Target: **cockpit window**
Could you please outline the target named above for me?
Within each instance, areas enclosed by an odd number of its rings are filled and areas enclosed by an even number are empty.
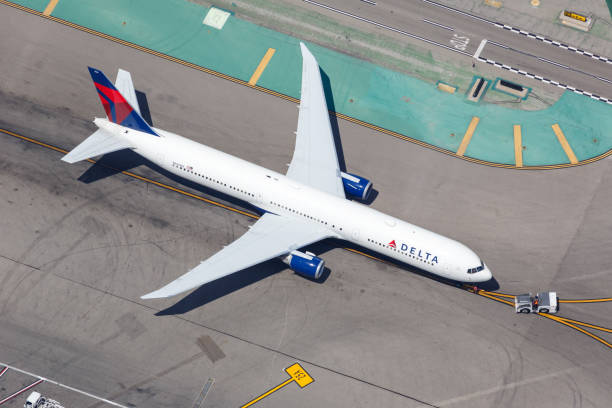
[[[476,273],[481,271],[484,270],[484,264],[481,260],[481,265],[475,268],[471,268],[467,270],[467,273],[470,274]]]

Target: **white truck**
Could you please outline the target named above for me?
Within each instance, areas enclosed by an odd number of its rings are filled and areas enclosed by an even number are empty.
[[[553,314],[558,312],[558,300],[556,292],[538,292],[534,298],[531,293],[523,294],[515,296],[515,309],[516,313],[546,313]]]

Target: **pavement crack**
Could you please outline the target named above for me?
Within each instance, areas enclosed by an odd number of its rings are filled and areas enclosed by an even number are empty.
[[[1,259],[2,258],[10,261],[17,264],[22,265],[35,270],[39,270],[40,272],[40,268],[26,263],[24,263],[14,259],[0,254]]]

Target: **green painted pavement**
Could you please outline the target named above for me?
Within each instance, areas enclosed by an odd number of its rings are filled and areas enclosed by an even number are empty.
[[[585,160],[602,154],[612,148],[612,110],[609,105],[568,91],[550,108],[538,111],[523,111],[485,103],[476,104],[466,101],[463,93],[449,94],[436,90],[435,85],[311,43],[309,47],[317,58],[324,74],[324,83],[330,87],[327,91],[329,109],[453,152],[457,150],[472,116],[479,116],[480,122],[464,155],[499,164],[514,165],[513,124],[520,124],[522,128],[525,167],[570,163],[550,126],[555,123],[559,124],[579,160]],[[298,39],[231,16],[221,31],[201,24],[209,9],[183,0],[106,0],[101,8],[98,0],[60,0],[52,15],[243,80],[248,81],[267,49],[275,48],[276,52],[259,80],[258,85],[298,98],[300,89],[301,61]],[[21,4],[34,3],[30,0],[22,0]]]
[[[39,12],[43,12],[46,7],[49,3],[49,0],[20,0],[22,1],[18,1],[14,2],[17,3],[29,8],[39,11]]]

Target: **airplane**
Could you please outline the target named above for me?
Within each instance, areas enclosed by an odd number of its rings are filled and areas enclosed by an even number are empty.
[[[142,118],[130,73],[119,69],[114,86],[100,70],[88,67],[107,117],[93,119],[98,129],[60,160],[71,163],[123,149],[130,149],[164,169],[183,178],[244,201],[261,210],[262,215],[245,234],[177,279],[141,298],[146,299],[171,297],[274,258],[280,258],[296,273],[314,280],[319,279],[324,269],[324,260],[310,252],[301,252],[301,248],[328,238],[342,239],[438,276],[458,282],[486,282],[492,278],[491,272],[477,254],[462,243],[380,212],[364,204],[372,189],[372,183],[363,177],[341,171],[335,145],[318,63],[305,44],[299,43],[303,60],[301,96],[294,154],[286,174],[281,174],[164,130],[152,127]]]

